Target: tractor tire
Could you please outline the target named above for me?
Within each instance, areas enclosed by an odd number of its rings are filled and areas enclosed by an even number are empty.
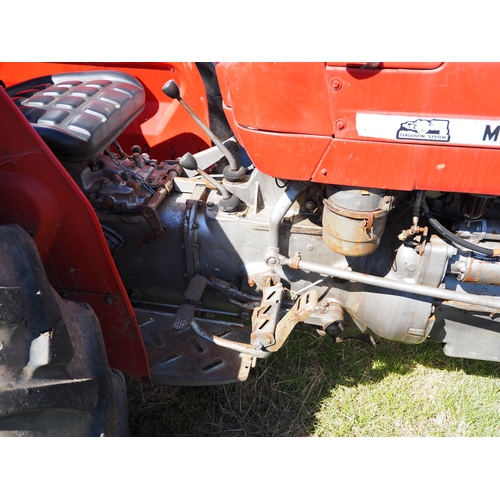
[[[123,373],[110,369],[99,324],[94,312],[87,304],[63,300],[50,285],[34,242],[26,232],[16,225],[0,226],[0,436],[128,436],[127,396]]]

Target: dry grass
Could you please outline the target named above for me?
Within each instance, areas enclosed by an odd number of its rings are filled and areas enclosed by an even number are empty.
[[[445,357],[439,345],[433,344],[410,346],[382,340],[375,348],[354,340],[335,345],[330,338],[323,338],[308,330],[294,332],[283,348],[267,360],[260,361],[245,383],[206,387],[151,386],[129,382],[130,428],[132,436],[500,436],[500,364]]]

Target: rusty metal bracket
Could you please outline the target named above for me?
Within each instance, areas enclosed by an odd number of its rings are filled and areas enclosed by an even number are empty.
[[[252,315],[252,327],[251,342],[254,348],[259,349],[266,348],[275,343],[275,339],[274,335],[279,318],[279,314],[280,310],[284,291],[281,283],[275,286],[270,286],[264,289],[263,295],[260,306],[255,308]]]
[[[271,288],[263,299],[261,306],[254,310],[254,315],[252,319],[253,329],[251,336],[251,344],[246,344],[225,339],[212,335],[199,326],[195,319],[191,320],[190,325],[193,331],[206,340],[220,346],[258,358],[265,358],[280,349],[297,323],[305,320],[316,308],[318,301],[318,294],[317,290],[312,290],[301,296],[294,305],[276,326],[276,323],[280,308],[283,291],[281,285]]]
[[[291,259],[290,263],[290,267],[293,269],[299,269],[299,265],[301,258],[301,254],[298,250]]]
[[[276,341],[273,345],[268,347],[267,350],[271,352],[275,352],[281,348],[295,326],[309,317],[316,308],[318,301],[318,292],[315,290],[311,290],[300,296],[295,304],[281,320],[276,327],[275,336]]]
[[[143,217],[153,230],[141,239],[138,245],[141,248],[145,246],[165,234],[165,227],[161,223],[157,213],[156,209],[148,204],[142,209],[141,213]]]

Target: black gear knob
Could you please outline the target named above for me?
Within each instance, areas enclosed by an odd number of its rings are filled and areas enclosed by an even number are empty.
[[[165,83],[163,87],[162,88],[163,93],[164,93],[169,97],[172,99],[176,99],[179,100],[180,98],[180,90],[178,85],[175,80],[172,79]]]
[[[180,159],[179,164],[180,164],[182,168],[189,170],[196,170],[198,169],[198,165],[196,160],[192,154],[191,153],[187,153]]]

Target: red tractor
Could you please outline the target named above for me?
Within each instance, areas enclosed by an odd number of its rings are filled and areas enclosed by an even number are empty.
[[[492,89],[500,74],[499,64],[421,63],[140,63],[136,64],[0,63],[1,159],[0,163],[0,435],[126,435],[126,395],[123,374],[160,384],[205,385],[244,381],[255,362],[279,350],[297,324],[303,322],[340,341],[353,336],[374,344],[380,337],[406,343],[441,342],[447,356],[500,361],[500,184],[494,174],[499,157],[500,106]]]

